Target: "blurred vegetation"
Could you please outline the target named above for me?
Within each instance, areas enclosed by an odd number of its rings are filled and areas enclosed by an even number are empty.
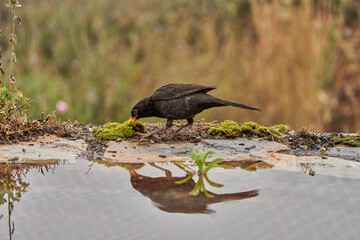
[[[211,93],[216,96],[261,108],[263,112],[257,113],[231,108],[221,108],[208,111],[199,116],[209,121],[230,119],[240,122],[252,120],[264,125],[287,123],[294,129],[313,124],[317,130],[360,131],[360,65],[359,50],[360,2],[356,0],[203,0],[196,1],[184,0],[138,0],[100,1],[80,0],[46,1],[35,0],[22,2],[23,7],[17,10],[23,21],[17,33],[19,41],[16,50],[18,62],[15,71],[17,78],[16,87],[21,88],[25,95],[33,99],[31,113],[36,117],[44,111],[48,113],[55,110],[56,103],[62,99],[70,106],[67,114],[61,116],[62,120],[74,119],[88,123],[122,122],[130,117],[130,109],[139,100],[149,95],[161,85],[176,82],[215,85],[220,89]],[[4,7],[0,7],[0,15],[6,35],[10,32],[11,13]],[[3,37],[0,41],[3,51],[3,68],[7,74],[9,66],[5,64],[10,58],[8,39]],[[1,6],[8,0],[0,0]]]

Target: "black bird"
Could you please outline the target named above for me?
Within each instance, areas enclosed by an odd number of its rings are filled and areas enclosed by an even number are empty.
[[[179,128],[176,132],[177,132],[185,127],[192,125],[194,121],[193,118],[198,114],[204,110],[212,107],[231,106],[252,110],[260,111],[259,109],[241,104],[220,99],[206,93],[217,88],[213,86],[206,86],[195,84],[169,84],[161,87],[154,92],[152,96],[143,99],[134,106],[131,112],[131,118],[130,120],[133,124],[137,119],[147,117],[153,117],[166,118],[167,120],[166,128],[170,128],[173,124],[173,120],[180,119],[187,119],[187,124]],[[162,128],[145,135],[145,137],[160,131]]]

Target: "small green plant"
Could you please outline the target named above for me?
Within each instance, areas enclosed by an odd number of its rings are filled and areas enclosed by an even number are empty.
[[[2,50],[0,47],[0,139],[7,143],[12,135],[22,135],[22,133],[26,131],[27,118],[31,117],[26,110],[26,107],[29,107],[31,100],[25,97],[21,91],[15,88],[14,65],[17,61],[16,59],[16,55],[14,50],[17,43],[17,36],[15,33],[15,29],[16,21],[19,26],[21,23],[21,19],[15,15],[15,8],[22,7],[17,0],[9,0],[9,4],[6,4],[6,6],[12,9],[12,31],[9,36],[9,41],[12,47],[11,49],[10,64],[10,71],[9,88],[5,87],[2,81],[2,78],[5,74],[2,68]],[[0,35],[1,33],[2,27],[0,23]]]
[[[214,167],[217,167],[219,163],[223,162],[225,160],[221,158],[217,158],[213,160],[205,166],[205,164],[207,156],[214,153],[213,151],[209,151],[204,154],[204,153],[199,151],[198,149],[194,148],[193,152],[190,153],[190,156],[195,162],[198,167],[198,176],[199,178],[197,182],[194,187],[189,193],[191,195],[197,196],[200,192],[203,192],[206,196],[210,198],[214,195],[206,191],[204,178],[208,184],[214,187],[218,187],[219,188],[223,186],[224,185],[220,184],[210,181],[206,175],[209,170]],[[178,181],[174,183],[181,184],[182,184],[186,182],[192,178],[196,172],[196,171],[189,166],[183,163],[177,162],[176,164],[181,167],[184,167],[187,172],[189,173],[187,177],[179,181]]]
[[[3,87],[1,88],[0,89],[0,114],[1,118],[4,118],[8,120],[13,117],[14,118],[24,117],[24,111],[23,111],[25,107],[28,107],[31,101],[23,95],[21,91],[17,89],[13,92],[11,93],[8,88],[4,87]]]
[[[16,89],[11,93],[8,88],[2,87],[0,90],[0,138],[6,142],[10,141],[9,140],[10,136],[18,134],[26,130],[26,125],[29,115],[25,108],[30,107],[30,100],[24,96],[20,90]]]
[[[219,166],[217,165],[225,160],[221,158],[217,158],[213,160],[205,166],[205,164],[207,156],[214,153],[214,151],[209,151],[206,153],[200,152],[198,149],[194,148],[193,152],[190,153],[190,156],[195,162],[198,167],[198,173],[201,174],[205,174],[212,168],[217,166]],[[177,162],[176,164],[186,168],[190,170],[190,172],[194,173],[197,172],[187,165],[183,163]]]

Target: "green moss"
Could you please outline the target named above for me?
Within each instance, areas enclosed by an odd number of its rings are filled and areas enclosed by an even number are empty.
[[[359,135],[354,135],[342,137],[336,136],[330,139],[330,141],[334,142],[336,144],[342,144],[354,147],[360,147],[360,135],[358,134]]]
[[[243,127],[251,127],[253,129],[257,129],[261,126],[260,125],[254,122],[250,121],[249,122],[245,122],[242,126]]]
[[[260,135],[273,135],[282,136],[281,132],[289,129],[286,126],[282,124],[270,127],[265,127],[251,121],[250,122],[246,122],[240,126],[236,122],[228,120],[223,121],[220,125],[214,126],[210,126],[206,128],[206,133],[209,135],[223,135],[227,137],[236,137],[242,135],[240,134],[251,135],[257,134]]]
[[[266,135],[272,134],[271,133],[271,132],[269,128],[267,127],[260,126],[258,129],[258,131]]]
[[[270,132],[274,135],[278,136],[282,136],[281,132],[279,130],[275,129],[272,127],[269,128],[269,132]]]
[[[95,128],[93,129],[94,135],[97,139],[110,140],[115,140],[119,138],[127,138],[132,137],[135,133],[144,132],[145,132],[145,127],[142,123],[138,122],[136,122],[133,124],[128,121],[127,121],[123,123],[108,122],[110,123],[105,124],[104,128]]]
[[[271,128],[276,129],[282,132],[287,131],[289,130],[289,126],[288,128],[287,126],[283,124],[279,124],[279,125],[272,126]]]
[[[215,126],[207,127],[206,130],[207,134],[210,135],[217,135],[222,134],[220,135],[236,136],[240,134],[241,132],[240,126],[234,121],[226,120],[219,125],[220,126]]]

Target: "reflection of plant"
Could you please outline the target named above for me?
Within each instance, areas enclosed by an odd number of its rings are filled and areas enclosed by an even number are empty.
[[[210,198],[214,197],[214,195],[210,193],[208,193],[205,187],[205,185],[204,178],[208,184],[214,187],[221,188],[219,187],[223,187],[223,185],[218,183],[216,183],[210,180],[209,179],[206,174],[199,173],[199,178],[194,187],[189,193],[189,195],[197,196],[200,192],[203,192],[206,196]],[[177,181],[174,183],[181,184],[182,184],[186,182],[191,179],[194,175],[193,174],[189,174],[187,177],[182,180],[178,181]]]
[[[218,166],[218,164],[224,161],[225,160],[221,158],[217,158],[208,163],[206,167],[205,168],[205,163],[207,156],[214,153],[213,151],[209,151],[206,153],[205,154],[199,151],[198,149],[194,148],[193,152],[190,153],[190,156],[195,162],[198,167],[198,173],[201,174],[205,174],[212,168]],[[197,172],[187,165],[183,163],[177,162],[176,164],[184,167],[188,169],[193,173]]]
[[[54,172],[57,163],[54,164],[37,165],[31,164],[0,164],[0,205],[7,203],[8,207],[9,228],[10,240],[14,230],[14,223],[11,225],[11,215],[14,208],[14,202],[20,202],[23,193],[27,192],[27,189],[30,184],[21,179],[33,168],[37,169],[39,173],[43,175],[47,172]]]
[[[224,161],[225,160],[221,158],[217,158],[208,163],[206,167],[205,168],[205,164],[207,156],[214,153],[213,151],[209,151],[206,153],[200,152],[198,149],[194,148],[193,152],[190,153],[191,158],[193,159],[198,167],[198,174],[199,178],[196,184],[192,190],[188,193],[191,195],[197,196],[200,192],[202,192],[208,197],[214,197],[214,195],[207,192],[205,187],[205,183],[204,178],[208,184],[214,187],[221,187],[224,185],[216,183],[209,180],[206,174],[212,168],[218,166],[218,164]],[[178,184],[182,184],[193,178],[192,177],[197,172],[187,165],[183,163],[177,162],[176,164],[179,166],[186,168],[186,170],[190,174],[185,178],[181,180],[176,182]]]
[[[26,188],[30,185],[27,183],[22,181],[21,176],[23,174],[23,170],[18,169],[14,168],[10,165],[5,164],[7,165],[4,165],[0,166],[1,171],[0,172],[0,205],[4,205],[7,201],[5,197],[5,194],[7,194],[9,198],[10,198],[12,202],[19,202],[21,197],[22,193],[26,192]]]
[[[22,193],[26,193],[28,185],[30,184],[23,181],[22,178],[24,176],[32,169],[37,169],[39,173],[43,175],[47,172],[54,172],[55,167],[57,163],[53,164],[45,164],[43,165],[25,164],[14,165],[10,164],[0,164],[0,205],[1,205],[7,202],[5,195],[6,193],[10,197],[11,201],[15,202],[19,202],[22,195]]]

